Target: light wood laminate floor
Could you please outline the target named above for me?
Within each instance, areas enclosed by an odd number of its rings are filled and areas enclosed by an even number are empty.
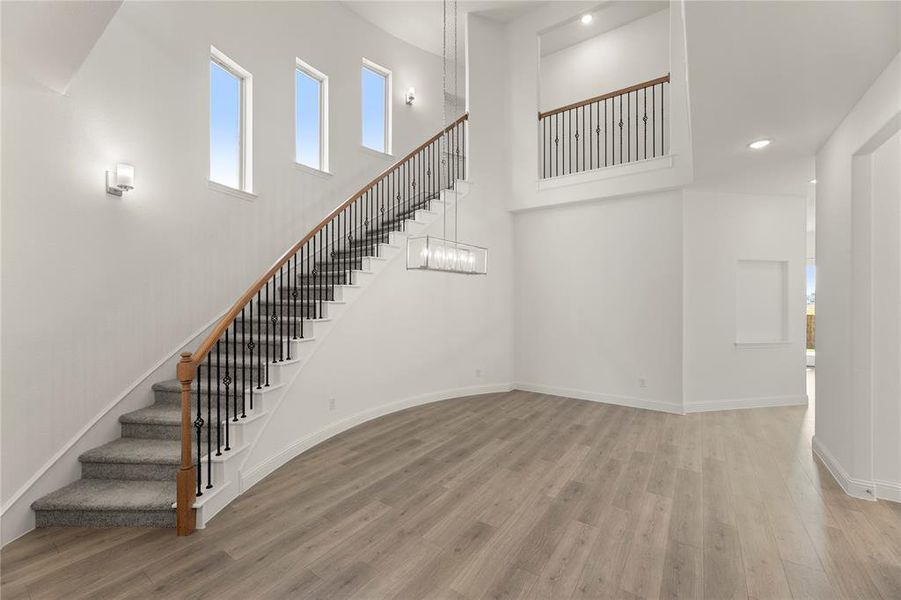
[[[372,421],[330,440],[290,462],[234,502],[204,530],[180,539],[170,530],[42,529],[15,541],[2,551],[2,599],[22,598],[449,598],[690,598],[901,599],[901,505],[848,498],[811,455],[812,415],[807,407],[746,410],[680,416],[517,391],[429,404]]]

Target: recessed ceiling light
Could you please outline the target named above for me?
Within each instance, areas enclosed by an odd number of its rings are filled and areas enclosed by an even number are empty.
[[[817,182],[817,180],[815,178],[808,181],[810,182],[808,183],[812,184],[816,184]]]
[[[749,144],[749,148],[757,150],[764,148],[770,144],[773,141],[769,139],[760,139],[762,140],[757,140]]]
[[[586,14],[581,17],[581,23],[585,25],[587,25],[591,23],[593,19],[592,15],[590,14]]]

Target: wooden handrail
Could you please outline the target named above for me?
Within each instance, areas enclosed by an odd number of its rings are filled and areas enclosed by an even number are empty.
[[[546,117],[594,103],[629,93],[663,83],[669,83],[671,75],[667,75],[648,81],[591,98],[544,112],[538,112],[538,119],[540,120]]]
[[[188,361],[183,361],[178,364],[178,378],[184,381],[189,374],[189,380],[193,379],[193,373],[235,319],[240,315],[241,311],[291,257],[299,251],[303,245],[311,239],[337,215],[354,201],[396,169],[396,168],[455,127],[468,119],[468,113],[464,113],[462,116],[410,152],[381,173],[333,210],[315,227],[296,244],[280,257],[268,271],[264,274],[235,302],[230,310],[225,314],[199,347],[193,353]]]
[[[332,223],[347,228],[347,219],[342,220],[345,211],[354,211],[355,201],[363,204],[362,200],[367,193],[426,150],[432,151],[431,145],[439,142],[437,150],[441,150],[440,139],[462,125],[469,118],[466,113],[393,164],[335,208],[308,233],[277,260],[271,268],[250,286],[217,323],[210,333],[193,353],[183,352],[176,368],[177,378],[181,385],[181,464],[177,477],[176,528],[178,535],[189,535],[194,529],[196,516],[192,500],[200,495],[203,476],[201,466],[201,432],[205,422],[201,413],[201,395],[199,382],[196,390],[197,406],[197,417],[192,423],[192,385],[203,362],[208,358],[212,360],[211,349],[217,348],[216,359],[218,372],[219,344],[224,333],[225,339],[225,377],[221,380],[226,387],[225,416],[228,422],[229,383],[237,380],[238,372],[234,372],[235,380],[229,372],[228,330],[234,325],[235,329],[235,369],[237,369],[237,346],[238,330],[235,319],[244,314],[245,307],[250,306],[251,320],[253,313],[253,299],[266,287],[266,302],[269,303],[269,285],[287,265],[289,278],[291,274],[290,259],[294,258],[294,272],[297,276],[297,256],[311,240]],[[207,393],[207,440],[209,445],[212,438],[211,396],[208,388]],[[265,385],[269,387],[269,339],[260,338],[266,347],[266,371]],[[253,376],[253,320],[250,324],[250,343],[246,345],[250,350],[251,380]],[[196,465],[192,460],[192,426],[196,428],[197,460]],[[206,490],[212,487],[210,471],[212,463],[210,450],[208,445],[207,458],[208,469]],[[294,317],[297,317],[297,292],[296,281],[293,287]],[[221,426],[219,419],[219,390],[217,382],[216,403],[217,427]],[[234,421],[237,421],[237,393],[232,396],[234,404]],[[278,321],[279,315],[273,314],[271,318],[273,325]],[[307,260],[311,261],[316,252],[307,252]],[[283,331],[279,330],[277,339],[281,345]],[[224,450],[229,450],[227,429]],[[257,349],[257,368],[260,368],[260,353]],[[287,352],[287,360],[291,360],[290,343]],[[244,363],[242,358],[240,374],[244,375]],[[242,391],[242,419],[244,408],[244,391]],[[269,337],[268,316],[265,335]],[[249,410],[253,411],[253,397],[251,397]],[[362,216],[358,209],[355,213],[359,220]],[[411,204],[404,202],[404,208],[409,209]],[[320,261],[323,249],[320,238]],[[322,296],[318,292],[321,312]],[[299,338],[303,338],[303,321]],[[448,180],[451,181],[451,171],[448,169]],[[400,207],[401,194],[396,196]],[[352,234],[346,236],[349,245]],[[290,305],[286,315],[291,317]],[[315,266],[309,273],[316,274]],[[361,250],[357,259],[363,259]],[[439,189],[441,176],[437,177]],[[415,190],[415,180],[410,185]],[[284,356],[277,361],[272,362],[283,362]],[[219,449],[219,442],[217,437],[217,454]],[[294,339],[298,339],[295,328]],[[385,211],[383,204],[379,211]],[[336,255],[333,246],[332,257]],[[465,127],[463,137],[465,146]],[[209,370],[207,385],[209,389]],[[368,220],[363,223],[368,227]],[[334,233],[334,226],[329,229]],[[454,177],[458,174],[455,168]],[[459,155],[459,145],[456,150]],[[465,163],[463,173],[465,178]]]

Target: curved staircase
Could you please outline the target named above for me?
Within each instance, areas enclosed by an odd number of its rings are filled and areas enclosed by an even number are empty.
[[[154,404],[120,416],[121,437],[80,455],[82,478],[33,502],[37,527],[177,527],[181,535],[201,526],[240,494],[240,460],[262,433],[269,411],[343,311],[387,262],[402,256],[406,236],[420,232],[440,216],[436,210],[465,194],[465,129],[468,115],[464,114],[345,201],[287,253],[237,301],[194,354],[183,353],[178,378],[153,384]]]

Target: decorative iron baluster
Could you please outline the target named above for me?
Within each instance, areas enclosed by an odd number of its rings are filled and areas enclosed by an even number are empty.
[[[197,369],[196,376],[198,384],[197,387],[197,415],[193,422],[195,430],[196,442],[196,481],[197,489],[196,496],[203,496],[202,487],[201,441],[204,422],[202,417],[200,385],[199,383],[202,379],[202,364]]]
[[[224,404],[225,408],[225,444],[224,451],[230,451],[230,429],[228,425],[229,417],[229,404],[231,397],[231,391],[230,360],[229,328],[226,327],[224,344],[225,348],[225,374],[222,381],[225,388],[225,400]]]
[[[647,112],[647,88],[644,88],[643,93],[643,122],[644,126],[643,141],[644,159],[647,159],[647,123],[648,119]]]
[[[221,436],[222,431],[221,416],[221,351],[220,342],[216,341],[216,352],[217,356],[216,365],[216,402],[217,416],[216,420],[217,426],[217,449],[216,456],[221,456],[222,451]]]
[[[263,369],[262,356],[262,348],[263,342],[261,339],[261,343],[257,347],[257,366],[258,370],[257,379],[257,388],[258,390],[262,389],[263,381],[264,381],[262,367]],[[256,299],[257,301],[259,316],[263,317],[264,322],[268,322],[263,312],[261,300],[261,292],[257,291]]]
[[[270,324],[272,316],[270,313],[272,312],[272,305],[270,302],[269,280],[265,283],[266,295],[266,305],[267,309],[266,316],[266,335],[262,345],[265,345],[265,387],[270,387],[269,372],[269,355],[271,335],[270,334]]]
[[[293,339],[298,339],[298,324],[297,299],[299,295],[298,293],[297,252],[295,252],[293,256],[293,277],[291,277],[289,267],[289,279],[291,286],[291,290],[294,310],[293,333]],[[300,318],[302,324],[302,315]]]
[[[666,154],[665,143],[665,124],[664,109],[665,103],[664,90],[664,86],[661,82],[661,109],[660,113],[661,123],[661,154],[664,155]]]
[[[211,384],[212,366],[210,361],[212,357],[208,356],[207,359],[207,444],[207,480],[206,489],[212,489],[212,433],[211,429],[212,425],[212,407]]]
[[[241,418],[246,418],[246,398],[247,390],[246,361],[247,351],[246,353],[247,335],[246,326],[247,322],[245,318],[245,310],[243,307],[241,312],[242,334],[241,370]]]

